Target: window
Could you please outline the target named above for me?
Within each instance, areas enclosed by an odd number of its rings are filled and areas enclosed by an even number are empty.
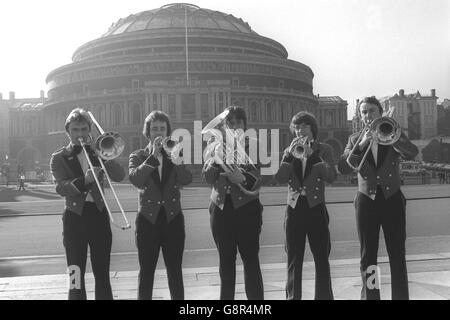
[[[268,102],[266,105],[266,121],[268,122],[272,122],[274,121],[273,110],[273,106],[271,102]]]
[[[141,122],[141,113],[142,107],[140,104],[136,103],[132,105],[132,124],[135,125],[139,125]]]
[[[219,110],[223,110],[224,108],[224,96],[223,92],[219,92],[218,97],[218,104]]]
[[[169,94],[168,97],[168,108],[169,116],[172,118],[176,119],[176,95],[174,94]]]
[[[258,111],[259,105],[257,101],[253,101],[251,104],[250,109],[250,117],[251,121],[258,121],[259,119],[258,115]]]
[[[140,138],[141,137],[133,137],[132,140],[132,150],[136,150],[141,149]]]
[[[182,94],[181,96],[181,100],[182,118],[185,119],[194,119],[195,117],[195,94]]]
[[[232,87],[239,87],[239,78],[237,77],[233,77],[232,80]]]
[[[280,88],[284,88],[284,80],[279,80],[278,87]]]
[[[134,92],[138,91],[138,90],[140,87],[140,83],[138,79],[133,79],[132,82],[132,91]]]
[[[158,99],[156,98],[158,98],[156,93],[155,92],[152,96],[152,109],[154,110],[159,109],[158,104]]]
[[[113,106],[113,126],[119,126],[121,125],[122,113],[121,106],[117,104]]]
[[[209,115],[208,100],[208,94],[202,94],[200,95],[201,111],[201,118],[204,119],[209,119]]]

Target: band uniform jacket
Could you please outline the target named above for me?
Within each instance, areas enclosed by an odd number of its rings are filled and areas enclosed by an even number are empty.
[[[206,160],[202,170],[202,174],[207,183],[212,186],[212,190],[210,198],[211,201],[222,210],[225,202],[226,193],[230,193],[231,198],[234,209],[237,209],[255,199],[259,199],[259,194],[251,195],[244,193],[239,186],[231,182],[224,176],[219,174],[225,171],[219,164],[215,163],[213,157]],[[241,171],[245,178],[243,185],[246,190],[255,191],[261,187],[262,180],[261,178],[259,165],[254,165],[246,163],[241,164],[236,164],[242,169]],[[248,155],[249,144],[248,146],[248,138],[245,145],[245,149]]]
[[[281,184],[288,183],[288,189],[287,204],[294,209],[301,194],[306,197],[308,205],[311,208],[321,203],[325,202],[325,182],[332,183],[336,178],[336,170],[333,163],[332,150],[328,144],[316,142],[311,146],[313,153],[307,159],[304,177],[301,176],[303,168],[302,160],[293,157],[288,151],[289,147],[285,149],[283,157],[279,169],[275,175],[275,179]],[[299,167],[299,171],[294,169]]]
[[[131,183],[139,189],[139,201],[138,214],[141,214],[152,223],[155,224],[161,207],[164,207],[167,215],[167,222],[170,223],[177,215],[182,213],[180,198],[180,187],[188,184],[192,182],[192,173],[188,170],[184,164],[174,165],[162,149],[161,153],[163,162],[162,173],[162,180],[158,171],[159,161],[155,156],[150,156],[148,148],[138,150],[130,154],[129,159],[129,178]]]
[[[95,181],[85,186],[83,170],[78,160],[77,154],[73,154],[71,144],[58,150],[53,153],[50,162],[51,171],[56,185],[56,192],[65,198],[65,210],[69,210],[81,216],[86,198],[89,192],[90,192],[99,211],[103,210],[105,205],[97,185]],[[117,182],[122,181],[125,176],[124,170],[120,164],[114,160],[104,161],[105,167],[111,180]],[[99,159],[96,155],[91,152],[89,157],[93,166],[100,167]],[[102,173],[98,178],[103,189],[103,182],[104,176]]]
[[[377,191],[377,187],[380,187],[386,200],[400,189],[401,184],[400,171],[399,167],[400,159],[413,160],[418,153],[418,149],[402,132],[400,137],[393,145],[378,145],[377,165],[370,150],[358,174],[358,191],[366,195],[373,200]],[[346,147],[343,154],[339,159],[338,170],[343,174],[351,174],[353,170],[346,161],[361,132],[357,132],[350,136]],[[349,160],[354,167],[359,165],[369,145],[362,149],[356,148],[354,153]]]

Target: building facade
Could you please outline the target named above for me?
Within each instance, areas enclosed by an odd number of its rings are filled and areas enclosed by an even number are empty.
[[[91,111],[105,131],[118,131],[124,138],[126,147],[119,160],[126,166],[129,153],[145,146],[146,142],[142,134],[142,125],[146,115],[153,110],[162,110],[169,114],[173,128],[184,128],[193,133],[194,120],[201,120],[204,125],[229,105],[240,105],[247,111],[248,127],[256,129],[279,129],[279,142],[281,150],[290,143],[291,138],[288,127],[289,121],[295,113],[304,110],[314,113],[323,127],[330,131],[320,139],[328,139],[339,154],[347,137],[343,138],[345,129],[346,102],[337,97],[323,100],[314,95],[312,82],[314,75],[310,67],[302,63],[288,59],[288,52],[280,43],[258,34],[243,20],[232,15],[187,4],[171,4],[160,8],[131,15],[115,22],[103,36],[83,45],[74,52],[71,63],[50,72],[46,79],[48,87],[48,99],[39,111],[41,116],[34,118],[33,144],[39,147],[41,161],[48,161],[52,152],[67,143],[64,127],[65,118],[74,107],[82,107]],[[17,118],[17,129],[10,130],[12,140],[17,146],[10,154],[16,160],[24,143],[29,140],[28,131],[19,128],[25,125],[25,119]]]
[[[392,117],[399,123],[401,127],[411,140],[428,139],[437,136],[437,124],[438,120],[437,109],[437,98],[435,89],[431,89],[430,96],[421,95],[419,91],[413,94],[406,94],[402,88],[394,96],[382,99],[382,103],[386,112],[390,106],[396,107]]]
[[[438,118],[437,125],[437,134],[440,136],[445,136],[450,137],[450,101],[449,99],[445,99],[442,103],[437,106],[437,114]]]
[[[45,130],[43,107],[46,101],[44,91],[40,91],[40,98],[26,98],[16,99],[14,91],[9,93],[9,99],[4,99],[0,95],[0,156],[3,172],[8,171],[10,179],[15,180],[19,171],[28,171],[27,179],[35,179],[37,173],[44,171],[48,171],[48,158],[45,152],[45,142],[40,137]]]

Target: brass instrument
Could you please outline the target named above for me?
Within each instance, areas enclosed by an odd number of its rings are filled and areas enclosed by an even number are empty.
[[[117,227],[123,230],[131,228],[131,226],[127,219],[123,208],[112,185],[111,180],[104,165],[102,160],[111,160],[117,158],[124,151],[124,142],[122,138],[118,133],[110,132],[105,133],[92,114],[89,110],[88,113],[93,123],[95,124],[101,135],[94,141],[94,150],[98,158],[100,158],[99,161],[114,197],[119,207],[126,224],[125,226],[121,226],[115,223],[112,213],[105,196],[104,192],[96,174],[88,153],[86,147],[89,141],[85,141],[80,136],[79,140],[89,165],[98,188],[106,207],[111,223]]]
[[[295,137],[294,143],[290,149],[290,151],[294,158],[301,159],[306,157],[305,150],[305,146],[311,147],[311,146],[313,142],[308,136],[300,136],[296,138]]]
[[[346,160],[349,166],[355,171],[359,172],[375,140],[372,139],[359,165],[356,167],[351,164],[350,159],[362,138],[366,132],[371,131],[376,138],[378,144],[383,145],[391,145],[398,141],[401,135],[401,129],[399,124],[391,116],[394,110],[392,107],[386,115],[376,119],[369,123],[367,123],[354,145]]]
[[[201,134],[211,134],[214,141],[207,146],[205,152],[205,158],[214,158],[217,164],[221,166],[225,172],[232,172],[238,169],[242,174],[245,170],[237,164],[248,164],[256,168],[255,164],[247,154],[246,155],[245,149],[238,140],[243,137],[239,134],[239,130],[234,130],[230,129],[226,121],[229,110],[225,110],[213,119],[202,129]],[[251,191],[241,184],[237,186],[246,194],[251,195],[255,195],[259,194],[259,189]],[[235,146],[236,150],[233,150],[231,146]],[[233,141],[230,147],[229,141]]]
[[[173,160],[177,159],[181,156],[180,151],[182,150],[182,146],[181,142],[175,140],[171,137],[165,137],[162,141],[161,143],[162,147],[168,156]]]

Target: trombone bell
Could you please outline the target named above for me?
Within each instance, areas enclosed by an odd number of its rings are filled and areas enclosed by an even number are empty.
[[[123,152],[125,145],[122,137],[118,133],[114,132],[108,132],[101,135],[96,139],[95,144],[95,150],[99,157],[105,160],[111,160],[117,158]]]

